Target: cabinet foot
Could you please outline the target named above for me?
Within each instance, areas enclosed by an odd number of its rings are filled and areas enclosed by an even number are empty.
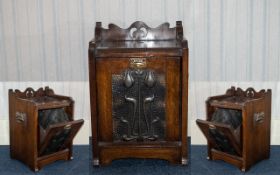
[[[94,159],[93,162],[94,167],[95,166],[99,166],[100,164],[99,159]]]
[[[188,163],[188,159],[184,158],[183,157],[181,161],[182,165],[187,165]]]

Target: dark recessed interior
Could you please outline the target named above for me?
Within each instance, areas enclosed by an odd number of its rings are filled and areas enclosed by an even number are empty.
[[[38,115],[39,119],[40,141],[40,146],[45,143],[48,133],[48,129],[53,126],[57,124],[65,123],[71,120],[68,115],[65,111],[64,108],[57,108],[55,109],[50,109],[40,110]],[[56,131],[54,135],[51,138],[46,148],[41,154],[44,155],[56,152],[62,149],[61,147],[69,135],[71,130],[67,129],[61,129],[63,130]]]
[[[241,135],[242,115],[242,111],[240,110],[230,109],[220,108],[216,108],[216,109],[212,115],[211,120],[211,122],[216,123],[224,124],[229,126],[231,127],[233,131],[234,137],[236,139],[237,143],[241,143]],[[216,149],[225,152],[232,154],[237,155],[237,154],[229,139],[226,135],[226,134],[219,130],[215,128],[209,128],[209,132],[211,136],[215,141],[217,143],[216,145]]]

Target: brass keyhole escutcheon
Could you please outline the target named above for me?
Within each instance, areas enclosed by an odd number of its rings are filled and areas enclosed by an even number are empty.
[[[130,58],[130,67],[135,69],[139,69],[146,68],[147,64],[146,62],[146,58]]]

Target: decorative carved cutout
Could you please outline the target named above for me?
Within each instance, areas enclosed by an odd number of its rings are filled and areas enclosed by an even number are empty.
[[[130,33],[132,38],[135,39],[139,40],[145,38],[147,36],[147,32],[148,33],[146,28],[142,27],[139,29],[135,28],[131,28]]]
[[[253,88],[248,88],[245,92],[247,97],[253,98],[254,97],[256,92],[255,91]]]
[[[27,98],[34,97],[35,92],[34,91],[32,88],[28,88],[27,90],[26,88],[25,94]]]

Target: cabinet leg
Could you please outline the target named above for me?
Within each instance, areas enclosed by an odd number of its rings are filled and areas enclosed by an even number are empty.
[[[188,159],[186,158],[182,158],[181,163],[183,165],[187,165],[188,163]]]
[[[93,159],[93,166],[99,166],[100,164],[99,159]]]
[[[172,165],[187,165],[188,161],[186,158],[179,157],[174,159],[173,158],[165,159],[166,160]]]
[[[41,169],[36,165],[35,167],[35,165],[31,167],[29,166],[31,170],[34,170],[32,171],[37,172]]]

